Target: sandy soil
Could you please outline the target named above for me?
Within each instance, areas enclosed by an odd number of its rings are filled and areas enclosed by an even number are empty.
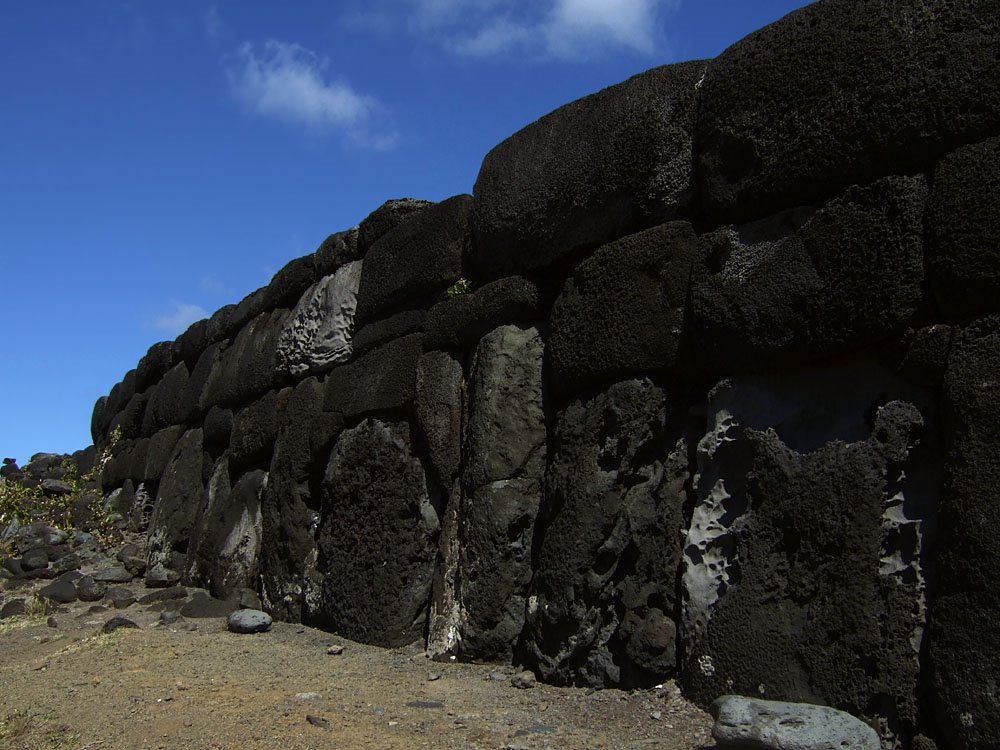
[[[224,618],[180,619],[168,625],[160,621],[162,605],[134,605],[119,612],[76,601],[51,615],[21,616],[0,620],[0,748],[14,750],[144,748],[239,749],[360,748],[665,748],[691,750],[712,748],[710,717],[682,699],[672,683],[650,691],[590,691],[545,686],[517,689],[509,681],[514,669],[495,666],[429,662],[418,647],[389,650],[353,643],[326,632],[279,622],[267,633],[240,636],[226,631]],[[126,615],[141,627],[101,634],[101,626],[114,615]],[[4,595],[30,596],[31,587]],[[139,597],[146,592],[140,584],[131,585]],[[336,644],[344,647],[341,654],[327,653]]]

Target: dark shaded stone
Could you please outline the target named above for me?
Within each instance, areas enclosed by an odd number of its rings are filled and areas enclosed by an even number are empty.
[[[41,487],[44,493],[49,496],[61,496],[73,493],[73,487],[68,483],[59,479],[43,479],[41,482]]]
[[[114,416],[109,427],[109,433],[119,429],[121,438],[126,439],[140,438],[147,398],[145,394],[135,394],[120,412]]]
[[[123,609],[129,607],[137,601],[137,598],[131,590],[123,587],[109,587],[106,591],[103,598],[105,602],[110,602],[115,609]]]
[[[401,646],[423,638],[435,562],[438,519],[428,497],[424,474],[419,460],[411,452],[408,426],[404,423],[387,423],[371,418],[341,434],[335,446],[323,482],[323,523],[319,532],[319,554],[322,595],[317,618],[346,637],[376,645]]]
[[[871,344],[903,331],[922,304],[923,286],[922,226],[927,184],[922,177],[890,177],[863,188],[856,187],[814,212],[809,209],[789,211],[752,224],[724,228],[699,237],[701,258],[692,268],[690,314],[687,324],[690,346],[700,366],[723,372],[758,370],[772,365],[826,357]]]
[[[188,367],[192,367],[208,344],[208,319],[204,318],[193,323],[175,340],[179,350],[179,358],[188,363]]]
[[[979,750],[995,746],[1000,733],[1000,716],[996,704],[997,676],[1000,672],[1000,600],[1000,507],[995,499],[1000,480],[1000,392],[995,384],[1000,367],[1000,316],[994,315],[957,325],[943,386],[943,414],[946,470],[945,488],[941,508],[939,536],[931,569],[930,602],[930,654],[933,675],[932,702],[934,714],[948,746]]]
[[[421,310],[407,310],[367,323],[359,330],[354,333],[352,341],[353,350],[356,355],[361,354],[386,342],[396,338],[423,330],[426,313]]]
[[[535,520],[541,500],[546,451],[546,426],[543,402],[542,373],[544,343],[537,329],[501,326],[482,339],[473,358],[468,387],[468,415],[463,447],[462,504],[459,514],[459,599],[462,605],[460,654],[477,659],[509,658],[523,626],[528,583],[530,579]]]
[[[474,291],[451,298],[435,305],[428,311],[424,327],[426,332],[424,344],[426,350],[472,347],[486,334],[501,325],[533,322],[546,317],[544,306],[544,293],[537,280],[521,276],[509,276],[484,285]]]
[[[158,383],[147,392],[148,397],[141,428],[142,437],[150,437],[158,431],[170,426],[183,424],[188,418],[185,397],[189,376],[187,365],[182,361],[169,370]]]
[[[341,413],[347,420],[373,412],[397,409],[408,406],[414,397],[416,364],[422,352],[422,335],[413,334],[393,341],[328,374],[325,383],[324,411]]]
[[[235,334],[238,329],[234,328],[231,322],[233,314],[236,308],[236,304],[229,304],[220,308],[210,316],[206,331],[206,336],[209,343],[215,343],[229,338]]]
[[[114,567],[98,570],[93,573],[94,580],[98,582],[109,583],[127,583],[131,581],[133,577],[132,573],[124,567]]]
[[[290,261],[275,274],[266,288],[265,295],[266,309],[272,309],[276,307],[290,307],[294,305],[305,290],[315,281],[315,258],[311,255],[306,255]]]
[[[315,564],[316,544],[314,533],[318,526],[320,498],[313,495],[313,478],[326,467],[333,442],[344,426],[341,415],[322,413],[323,387],[315,377],[300,381],[289,397],[282,426],[275,444],[270,473],[262,505],[262,539],[260,568],[263,593],[269,611],[282,620],[299,621],[303,618],[303,596],[306,568],[310,560]]]
[[[103,488],[107,491],[123,486],[126,481],[140,482],[145,479],[150,439],[143,438],[138,440],[122,440],[114,447],[112,457],[103,469],[101,479]]]
[[[101,633],[108,634],[120,629],[138,629],[139,627],[134,621],[122,616],[115,616],[105,622],[101,629]]]
[[[630,376],[676,370],[684,324],[684,313],[691,267],[697,256],[697,239],[690,224],[674,222],[631,235],[599,249],[576,268],[567,280],[552,309],[550,346],[551,382],[559,391],[570,393]]]
[[[267,304],[267,289],[262,287],[252,292],[237,304],[230,317],[230,325],[233,331],[241,331],[251,320],[271,311]]]
[[[486,154],[474,190],[475,279],[482,281],[544,267],[580,248],[595,247],[627,235],[686,215],[690,198],[692,155],[691,135],[697,110],[697,84],[706,69],[704,61],[659,67],[558,109],[515,134]]]
[[[205,503],[205,489],[203,477],[205,461],[201,428],[186,431],[178,442],[158,488],[153,514],[149,524],[146,584],[154,586],[163,586],[177,581],[182,568],[192,529],[197,524]]]
[[[268,313],[264,311],[245,325],[222,354],[222,358],[207,381],[201,403],[202,407],[206,409],[214,405],[227,406],[239,406],[265,393],[277,384],[279,371],[276,357],[277,343],[288,316],[288,310],[278,309]]]
[[[445,352],[428,352],[419,359],[416,374],[415,410],[418,424],[427,447],[427,454],[433,478],[442,488],[449,488],[458,474],[461,457],[461,439],[464,386],[464,375],[461,362],[452,354]]]
[[[366,253],[358,291],[355,323],[358,328],[381,314],[407,307],[427,306],[463,274],[462,265],[463,251],[468,242],[469,218],[472,206],[472,196],[459,195],[424,209],[377,240]]]
[[[952,326],[937,324],[906,332],[897,346],[890,349],[890,357],[896,370],[904,377],[918,385],[933,386],[940,385],[943,380],[952,338]]]
[[[187,598],[189,594],[188,589],[182,586],[169,586],[171,587],[162,588],[145,595],[138,600],[140,604],[147,605],[158,602],[173,601]]]
[[[234,422],[232,411],[214,406],[206,414],[203,427],[205,448],[214,454],[221,453],[229,444]]]
[[[217,407],[212,398],[217,395],[218,388],[210,385],[222,375],[222,361],[223,353],[229,342],[224,341],[212,343],[204,349],[193,366],[185,389],[181,397],[186,415],[186,421],[196,421],[197,417]]]
[[[59,604],[64,604],[76,601],[77,597],[76,589],[71,581],[61,580],[56,580],[38,590],[38,596],[50,600]]]
[[[152,345],[136,367],[135,386],[135,393],[141,393],[159,382],[176,363],[179,350],[174,341],[163,341]]]
[[[268,463],[283,416],[285,405],[291,392],[290,387],[279,391],[272,391],[238,412],[234,418],[230,446],[230,465],[234,473],[254,465]]]
[[[202,592],[195,592],[189,601],[183,604],[179,611],[182,616],[190,618],[204,618],[227,617],[238,608],[234,601],[227,601],[214,598]]]
[[[832,197],[850,186],[891,174],[904,174],[930,167],[937,158],[962,144],[979,140],[1000,132],[1000,69],[994,55],[1000,34],[1000,15],[990,1],[958,0],[946,4],[889,0],[828,0],[801,9],[739,41],[710,62],[702,84],[697,131],[697,183],[705,212],[712,223],[739,222]]]
[[[363,255],[359,252],[358,243],[359,228],[354,228],[333,234],[325,239],[313,254],[314,264],[314,281],[319,281],[324,277],[333,273],[341,266],[348,262],[360,259]]]
[[[689,468],[688,403],[682,388],[664,389],[645,379],[620,382],[587,400],[573,401],[557,418],[546,480],[546,496],[535,576],[532,582],[526,641],[529,660],[545,681],[599,687],[618,685],[625,687],[650,686],[675,670],[678,601],[674,578],[664,572],[677,570],[681,556],[681,532],[685,525],[683,512]]]
[[[922,551],[935,524],[941,484],[940,448],[932,392],[910,385],[879,365],[862,361],[824,369],[779,375],[737,377],[722,381],[709,393],[707,433],[698,444],[695,502],[684,549],[681,677],[685,695],[703,706],[727,692],[769,699],[835,705],[883,728],[886,736],[913,736],[917,718],[917,689],[921,671],[920,644],[925,625],[925,577]]]
[[[93,576],[87,575],[79,579],[75,584],[77,597],[82,601],[88,602],[101,600],[105,595],[107,591],[106,584],[96,581]]]
[[[26,599],[18,597],[4,602],[0,609],[0,620],[12,617],[26,615]]]
[[[49,563],[49,555],[48,550],[45,546],[32,549],[26,552],[21,556],[20,565],[23,571],[32,571],[47,568]]]
[[[160,481],[165,471],[176,444],[185,430],[184,425],[175,425],[159,431],[150,437],[147,448],[145,464],[141,475],[130,477],[138,481]]]
[[[950,319],[1000,311],[1000,137],[988,141],[964,147],[945,157],[935,170],[927,214],[927,251],[930,285],[941,308]]]
[[[358,227],[356,240],[357,256],[364,257],[372,246],[385,235],[404,223],[416,217],[422,212],[435,204],[427,200],[407,198],[389,200],[365,218]]]

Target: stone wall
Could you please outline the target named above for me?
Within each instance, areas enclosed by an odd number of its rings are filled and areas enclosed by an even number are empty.
[[[221,598],[252,587],[276,616],[326,627],[363,642],[394,646],[420,640],[434,658],[516,661],[556,684],[639,687],[676,675],[689,696],[705,705],[723,692],[828,704],[860,715],[879,729],[887,747],[907,747],[918,732],[949,748],[996,748],[1000,717],[1000,343],[1000,14],[993,0],[824,0],[765,27],[713,59],[658,68],[556,110],[487,154],[473,193],[440,202],[392,201],[281,270],[270,284],[150,351],[95,407],[92,430],[99,447],[117,427],[123,438],[103,476],[104,489],[131,501],[150,538],[147,582],[204,584]],[[446,292],[461,277],[474,291],[449,298]]]

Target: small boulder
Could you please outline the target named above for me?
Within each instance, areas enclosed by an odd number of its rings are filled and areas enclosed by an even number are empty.
[[[115,616],[108,620],[102,627],[102,633],[107,634],[119,629],[140,628],[137,624],[128,618],[121,616]]]
[[[726,695],[715,700],[708,709],[715,720],[711,733],[721,750],[747,750],[751,748],[763,750],[880,750],[880,740],[875,730],[852,715],[826,706],[762,700],[742,696]]]
[[[526,689],[533,688],[536,683],[536,677],[531,671],[524,671],[512,676],[510,680],[512,686],[519,689]]]
[[[43,479],[41,482],[42,489],[45,494],[51,496],[59,496],[71,494],[73,490],[72,486],[68,483],[60,479]]]
[[[20,564],[22,569],[26,572],[44,569],[48,566],[49,561],[48,556],[47,549],[43,547],[39,547],[25,552],[21,557]]]
[[[106,583],[96,581],[93,576],[87,575],[76,581],[76,587],[77,597],[82,601],[97,601],[103,598],[107,590]]]
[[[38,592],[38,596],[60,604],[65,604],[75,601],[77,598],[76,588],[71,581],[64,580],[56,580],[40,589]]]
[[[116,609],[123,609],[129,607],[137,601],[135,594],[129,589],[117,586],[108,588],[104,595],[104,600],[110,603]]]
[[[227,622],[228,628],[230,632],[239,633],[251,633],[264,632],[270,629],[272,624],[272,620],[271,616],[264,612],[259,610],[247,609],[233,611],[229,616]]]
[[[96,571],[93,575],[95,581],[107,583],[127,583],[131,581],[133,577],[131,573],[126,568],[119,566]]]
[[[10,617],[25,615],[26,611],[26,600],[23,598],[17,598],[6,601],[0,608],[0,620]]]

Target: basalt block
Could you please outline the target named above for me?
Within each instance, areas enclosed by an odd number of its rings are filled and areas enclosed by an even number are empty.
[[[581,248],[593,247],[685,215],[691,199],[692,139],[698,100],[697,85],[705,70],[705,62],[693,62],[656,68],[560,108],[516,133],[486,155],[474,188],[475,279],[488,280],[547,266]]]
[[[545,294],[538,280],[520,276],[511,276],[486,284],[475,290],[438,303],[428,311],[425,326],[425,349],[455,349],[475,346],[482,337],[500,325],[529,323],[546,317],[544,306]]]
[[[395,340],[360,357],[356,360],[332,372],[326,377],[324,411],[340,413],[347,419],[375,412],[399,409],[408,406],[412,401],[415,390],[416,366],[422,351],[422,336],[417,333]]]
[[[963,0],[946,4],[888,0],[829,0],[809,5],[742,39],[709,63],[702,85],[697,130],[697,184],[705,213],[713,224],[748,221],[785,209],[830,198],[854,184],[863,184],[890,174],[904,174],[932,167],[936,159],[961,145],[1000,134],[1000,72],[994,55],[1000,35],[1000,18],[990,2]]]

